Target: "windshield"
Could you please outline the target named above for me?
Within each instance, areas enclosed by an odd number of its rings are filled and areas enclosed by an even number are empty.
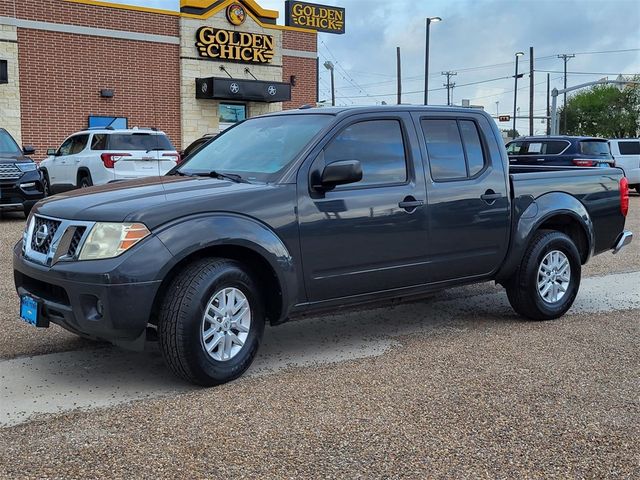
[[[591,155],[610,155],[610,151],[608,142],[604,141],[590,140],[592,141],[580,141],[580,150],[582,154]]]
[[[213,171],[241,175],[245,180],[265,182],[273,181],[288,167],[298,154],[321,129],[331,121],[332,115],[311,114],[307,115],[282,115],[249,119],[226,131],[199,149],[177,170],[184,174],[205,174]]]
[[[21,151],[19,147],[7,131],[0,129],[0,154],[21,155]]]

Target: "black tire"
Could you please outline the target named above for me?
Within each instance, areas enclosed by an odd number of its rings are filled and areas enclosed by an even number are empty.
[[[538,231],[530,242],[518,271],[506,286],[507,295],[512,308],[520,315],[532,320],[549,320],[559,318],[567,312],[574,302],[579,289],[581,274],[581,263],[579,251],[570,237],[559,231]],[[538,270],[544,258],[552,251],[561,251],[569,261],[570,269],[570,279],[564,295],[557,302],[549,303],[543,299],[538,289]]]
[[[93,186],[92,180],[88,173],[83,173],[79,178],[78,184],[78,188],[87,188]]]
[[[167,365],[176,375],[192,383],[204,386],[218,385],[235,379],[244,373],[253,361],[262,338],[265,322],[263,302],[260,293],[251,277],[240,263],[232,260],[216,258],[208,258],[194,262],[183,269],[173,280],[166,291],[160,307],[158,322],[158,333],[160,348]],[[222,289],[234,287],[245,295],[251,310],[251,323],[247,337],[240,351],[231,359],[222,361],[214,359],[206,351],[201,334],[205,309],[214,295]]]
[[[43,182],[43,189],[45,197],[47,197],[51,195],[51,189],[49,177],[47,172],[43,170],[42,176],[43,174],[42,184]]]

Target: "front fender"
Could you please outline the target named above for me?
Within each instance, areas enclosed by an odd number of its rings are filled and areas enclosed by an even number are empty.
[[[266,225],[249,217],[230,213],[204,214],[188,217],[166,225],[154,233],[163,243],[173,256],[172,262],[164,266],[158,276],[163,280],[172,268],[186,258],[199,251],[216,246],[234,246],[247,248],[258,254],[267,261],[277,276],[282,291],[282,314],[286,315],[289,309],[295,302],[298,277],[293,257],[284,243],[276,233]]]
[[[592,220],[585,206],[573,196],[562,192],[550,192],[539,197],[532,202],[528,206],[521,214],[513,228],[509,249],[505,262],[496,277],[496,281],[501,282],[510,278],[520,265],[527,247],[533,235],[547,220],[559,215],[568,215],[581,226],[586,236],[588,253],[585,262],[592,256],[595,244],[595,234]]]

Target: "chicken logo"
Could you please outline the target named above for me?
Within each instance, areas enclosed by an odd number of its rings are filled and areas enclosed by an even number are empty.
[[[238,26],[245,22],[246,17],[246,13],[244,8],[241,4],[237,3],[232,3],[234,4],[229,5],[226,11],[226,16],[229,22],[234,25]]]

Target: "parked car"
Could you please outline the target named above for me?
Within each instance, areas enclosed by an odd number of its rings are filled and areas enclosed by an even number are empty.
[[[40,165],[48,191],[55,193],[117,181],[162,175],[178,164],[180,157],[164,132],[150,129],[124,129],[100,128],[80,131],[67,138],[58,149],[47,150],[48,157]]]
[[[36,150],[29,145],[21,149],[7,130],[0,128],[0,210],[23,210],[27,216],[35,203],[44,197],[44,188],[41,175],[36,164],[28,155],[33,155]]]
[[[613,157],[609,149],[608,141],[605,139],[590,137],[553,136],[531,136],[518,138],[506,144],[510,165],[536,165],[592,167],[608,167],[613,166]]]
[[[203,146],[217,134],[206,134],[201,137],[197,139],[187,146],[181,153],[181,158],[184,159],[198,150]]]
[[[277,325],[293,317],[320,312],[340,312],[344,307],[411,298],[456,285],[494,280],[504,286],[513,309],[527,319],[544,320],[559,318],[571,307],[579,289],[582,265],[593,255],[622,249],[633,237],[624,227],[629,201],[627,180],[618,168],[510,167],[496,124],[486,112],[461,108],[395,106],[391,107],[302,109],[252,118],[231,127],[164,176],[118,183],[48,198],[38,204],[13,255],[15,284],[21,299],[21,316],[25,321],[45,328],[51,321],[77,334],[100,338],[131,348],[142,348],[149,328],[156,329],[165,361],[176,374],[201,386],[218,384],[239,377],[254,360],[266,323]]]
[[[626,177],[627,177],[631,188],[635,188],[638,193],[640,193],[640,139],[611,139],[609,141],[611,152],[615,161],[615,166],[622,168]]]

